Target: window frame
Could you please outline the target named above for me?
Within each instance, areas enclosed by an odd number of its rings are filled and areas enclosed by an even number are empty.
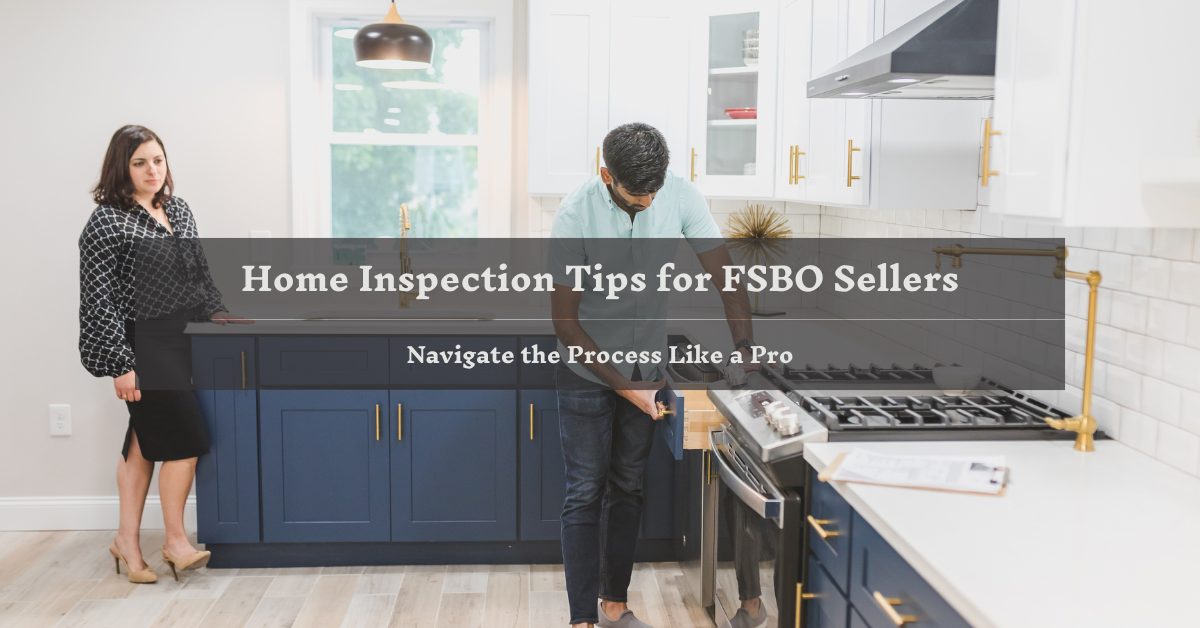
[[[327,63],[331,58],[331,25],[339,21],[358,20],[379,21],[387,7],[378,2],[323,0],[292,0],[290,7],[290,73],[292,236],[306,238],[332,238],[330,147],[336,137],[340,144],[358,134],[332,132],[332,87]],[[478,163],[477,179],[479,204],[477,237],[509,237],[512,232],[512,150],[513,0],[439,0],[436,4],[411,0],[398,8],[406,21],[439,25],[460,23],[481,28],[481,86],[479,100]],[[382,133],[372,144],[400,144],[406,135]]]

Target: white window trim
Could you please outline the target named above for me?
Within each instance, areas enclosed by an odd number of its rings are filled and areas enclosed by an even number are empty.
[[[328,150],[322,150],[328,137],[322,130],[327,126],[322,119],[329,96],[323,85],[321,62],[322,48],[329,43],[320,36],[323,22],[340,18],[380,20],[387,9],[387,2],[358,0],[292,0],[289,6],[290,62],[290,115],[292,238],[332,237]],[[478,177],[479,193],[478,237],[510,237],[512,228],[512,200],[513,86],[513,0],[401,0],[397,8],[406,21],[419,24],[421,19],[444,20],[462,19],[489,24],[489,32],[482,42],[484,83],[480,93]]]

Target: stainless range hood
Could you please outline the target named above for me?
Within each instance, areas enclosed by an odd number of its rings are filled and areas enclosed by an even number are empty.
[[[807,95],[811,98],[977,99],[992,99],[995,67],[998,0],[946,0],[854,54],[824,74],[807,82]]]

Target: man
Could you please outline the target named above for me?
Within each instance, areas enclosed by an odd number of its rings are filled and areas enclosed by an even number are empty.
[[[666,346],[665,296],[650,289],[637,295],[627,293],[614,301],[604,292],[574,291],[563,265],[594,265],[602,257],[607,264],[625,261],[637,266],[686,237],[705,271],[717,279],[731,260],[703,197],[691,183],[668,172],[669,152],[663,134],[647,124],[633,123],[614,128],[604,139],[601,173],[564,199],[552,228],[552,268],[556,278],[551,304],[560,353],[573,346],[588,351],[634,351]],[[643,474],[654,434],[654,421],[663,417],[654,397],[663,384],[660,364],[571,363],[556,369],[562,447],[567,487],[561,519],[563,555],[572,626],[635,628],[645,627],[625,605],[642,509]],[[747,358],[752,345],[749,303],[744,291],[720,292],[735,347]],[[643,248],[630,240],[656,238]]]

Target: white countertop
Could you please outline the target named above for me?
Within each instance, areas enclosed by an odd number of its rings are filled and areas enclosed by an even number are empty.
[[[1097,441],[1095,453],[1074,452],[1071,441],[1055,442],[848,442],[806,444],[804,458],[820,472],[840,453],[855,448],[899,454],[1004,455],[1011,469],[1010,482],[1004,496],[971,495],[840,482],[830,484],[972,625],[1008,628],[1096,626],[1195,626],[1197,570],[1200,566],[1200,480],[1113,441]]]

